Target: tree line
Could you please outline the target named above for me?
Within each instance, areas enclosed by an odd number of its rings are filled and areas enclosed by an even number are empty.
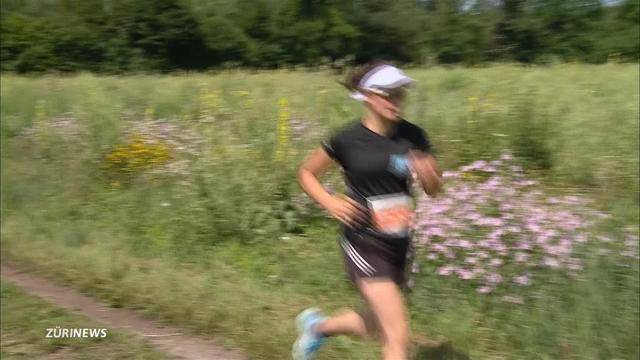
[[[110,73],[149,71],[196,70],[224,67],[271,68],[296,65],[314,66],[323,65],[341,66],[377,58],[383,58],[406,64],[475,64],[498,61],[515,61],[527,63],[579,62],[598,63],[609,61],[638,61],[640,52],[639,28],[640,0],[612,1],[592,0],[238,0],[2,0],[1,5],[0,61],[2,71],[29,72],[52,71],[90,71]]]

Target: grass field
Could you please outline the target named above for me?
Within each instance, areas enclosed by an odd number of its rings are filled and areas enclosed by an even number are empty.
[[[3,359],[32,359],[36,358],[57,359],[164,359],[163,354],[155,351],[147,344],[139,340],[130,338],[127,334],[116,332],[108,332],[106,338],[73,338],[59,337],[45,338],[49,328],[53,329],[57,326],[61,328],[72,329],[101,329],[102,325],[93,323],[81,316],[73,315],[33,297],[25,294],[10,284],[2,282],[1,286],[2,300],[2,324],[1,328],[2,340],[2,346],[1,355]]]
[[[218,337],[257,359],[286,359],[294,334],[292,319],[303,308],[315,304],[330,312],[359,302],[344,274],[336,240],[336,227],[299,192],[294,173],[303,156],[332,131],[357,118],[360,106],[348,98],[330,73],[284,72],[189,74],[158,76],[99,77],[89,75],[28,78],[5,74],[1,82],[2,170],[2,258],[28,265],[115,305],[139,309],[181,326]],[[491,160],[509,148],[530,177],[541,181],[540,189],[549,194],[581,193],[593,200],[592,207],[611,216],[590,230],[593,237],[608,235],[612,240],[605,256],[601,244],[592,243],[580,254],[584,268],[576,278],[549,273],[536,285],[520,291],[524,304],[505,303],[498,295],[483,295],[456,279],[440,276],[426,259],[409,298],[413,330],[430,337],[449,339],[454,350],[446,356],[480,358],[611,358],[630,359],[639,357],[639,273],[637,259],[630,261],[615,251],[624,227],[638,228],[638,65],[573,65],[549,67],[494,66],[474,69],[442,68],[408,70],[419,81],[410,96],[405,117],[427,129],[445,171],[480,159]],[[374,359],[379,355],[373,343],[337,337],[322,352],[320,359]],[[334,171],[325,179],[326,185],[341,191],[339,171]]]

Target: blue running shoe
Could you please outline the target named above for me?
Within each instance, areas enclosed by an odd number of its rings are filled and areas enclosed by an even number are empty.
[[[315,354],[326,341],[326,337],[320,336],[313,332],[313,327],[326,320],[328,318],[315,308],[309,308],[300,313],[296,318],[296,326],[299,334],[298,338],[294,344],[292,350],[293,359],[298,360],[312,360]]]

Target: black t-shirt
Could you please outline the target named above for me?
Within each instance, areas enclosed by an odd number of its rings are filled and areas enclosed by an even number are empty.
[[[395,132],[388,136],[378,134],[367,128],[359,119],[356,123],[351,123],[322,143],[324,149],[328,155],[341,165],[348,190],[346,194],[365,206],[369,205],[367,199],[375,198],[384,195],[403,193],[410,196],[410,182],[411,178],[407,155],[408,150],[415,149],[430,153],[432,151],[426,132],[419,127],[405,120],[401,120],[396,126]]]

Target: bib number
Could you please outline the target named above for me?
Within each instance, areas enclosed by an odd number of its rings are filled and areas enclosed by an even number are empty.
[[[373,224],[378,232],[393,236],[401,237],[408,236],[409,232],[409,225],[412,214],[413,203],[412,198],[403,193],[393,194],[377,196],[367,198],[368,207],[371,211]]]

